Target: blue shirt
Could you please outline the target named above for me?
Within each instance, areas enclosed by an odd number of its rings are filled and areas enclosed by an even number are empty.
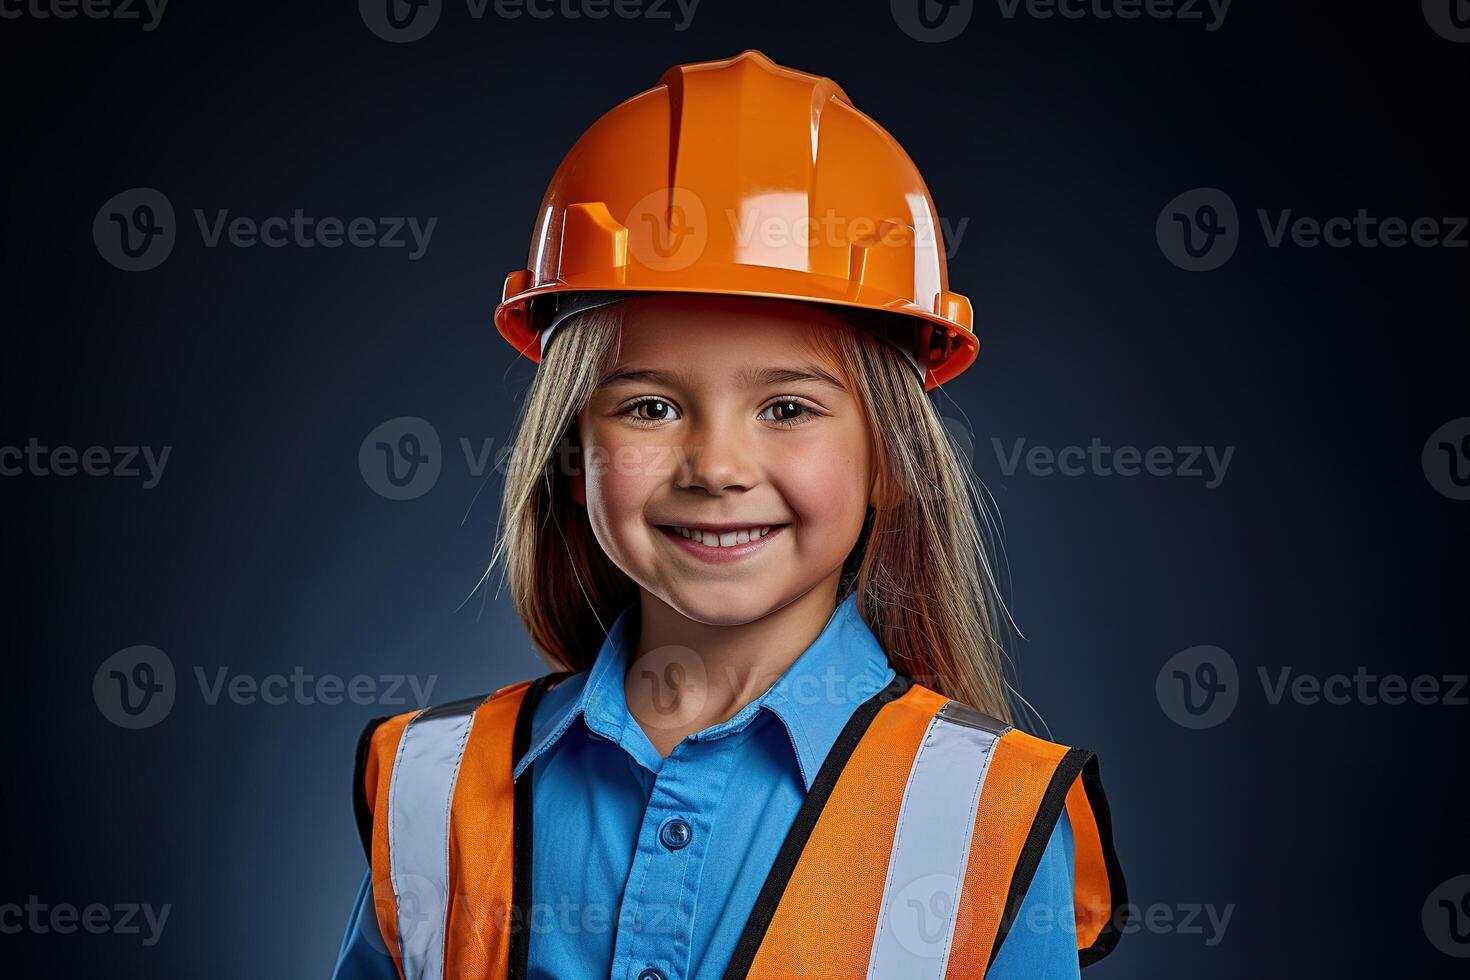
[[[761,888],[806,794],[852,712],[895,676],[850,594],[834,611],[818,637],[767,690],[726,720],[689,735],[661,758],[625,702],[624,679],[636,641],[636,604],[620,612],[592,666],[550,688],[534,711],[530,750],[516,763],[516,776],[531,766],[534,824],[529,972],[535,980],[594,977],[633,980],[653,966],[671,980],[721,980]],[[1072,908],[1073,837],[1064,815],[1053,833],[1014,926],[987,975],[994,980],[1062,980],[1079,976]],[[333,975],[340,980],[390,980],[397,976],[377,931],[369,876],[364,876]]]

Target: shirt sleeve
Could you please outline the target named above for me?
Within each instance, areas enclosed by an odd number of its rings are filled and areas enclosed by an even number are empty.
[[[388,954],[378,926],[373,899],[371,872],[366,872],[359,887],[333,974],[333,980],[399,980],[394,960]]]
[[[1052,833],[1017,917],[986,976],[987,980],[1078,980],[1080,973],[1076,934],[1073,861],[1074,842],[1070,823],[1064,810]]]

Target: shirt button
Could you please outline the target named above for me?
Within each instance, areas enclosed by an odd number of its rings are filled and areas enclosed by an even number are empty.
[[[637,980],[666,980],[665,974],[657,968],[649,967],[641,971],[638,975]]]
[[[664,823],[660,830],[660,840],[668,850],[679,850],[688,844],[692,838],[692,829],[689,823],[681,818],[675,817]]]

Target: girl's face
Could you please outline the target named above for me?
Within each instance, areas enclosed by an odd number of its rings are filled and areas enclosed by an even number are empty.
[[[572,496],[585,505],[596,538],[611,560],[643,588],[689,619],[711,625],[740,625],[763,617],[820,585],[835,590],[843,562],[855,544],[876,489],[871,438],[859,404],[839,364],[811,343],[811,331],[844,328],[840,313],[810,303],[658,293],[626,300],[619,361],[576,419],[586,474],[573,478]]]

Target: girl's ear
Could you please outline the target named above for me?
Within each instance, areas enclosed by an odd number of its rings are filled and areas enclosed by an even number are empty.
[[[901,493],[896,489],[903,484],[892,479],[886,467],[877,466],[871,481],[868,506],[879,511],[885,511],[898,507],[902,499]]]
[[[575,502],[584,507],[586,506],[585,475],[579,470],[571,475],[570,486],[570,492],[572,497]]]
[[[557,450],[558,465],[569,468],[569,492],[574,501],[581,506],[586,506],[585,474],[580,443],[574,429],[564,433]]]

